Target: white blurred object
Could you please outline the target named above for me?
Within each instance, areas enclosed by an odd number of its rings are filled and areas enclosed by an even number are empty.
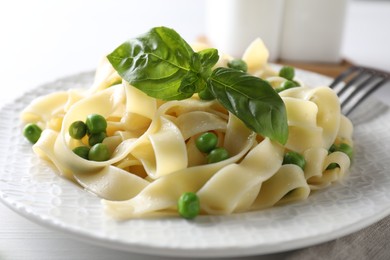
[[[340,62],[341,58],[341,50],[347,5],[348,0],[287,0],[285,3],[285,10],[281,40],[280,58],[287,60],[315,62]]]
[[[211,44],[222,52],[237,57],[241,57],[247,46],[258,37],[262,39],[270,52],[270,60],[272,61],[278,58],[279,54],[280,37],[283,14],[283,10],[284,0],[207,0],[206,5],[206,35]]]

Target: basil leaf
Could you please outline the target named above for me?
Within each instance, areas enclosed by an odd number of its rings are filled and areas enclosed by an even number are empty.
[[[190,66],[192,70],[196,72],[200,72],[202,68],[200,67],[202,66],[201,62],[201,58],[199,54],[200,53],[194,53],[191,58],[190,62]]]
[[[267,82],[257,77],[251,76],[241,71],[228,68],[217,68],[212,73],[208,81],[208,86],[214,97],[228,110],[240,119],[252,130],[264,136],[283,144],[287,143],[288,131],[286,109],[283,101],[280,97]]]
[[[207,78],[211,75],[212,71],[212,67],[218,62],[219,58],[218,52],[216,49],[210,48],[209,49],[205,49],[203,50],[198,52],[198,54],[200,58],[200,62],[202,66],[202,68],[200,72],[200,76],[204,79],[207,80]]]
[[[194,93],[198,93],[202,99],[208,99],[217,98],[223,106],[238,117],[250,128],[256,132],[284,144],[287,140],[288,134],[286,111],[283,101],[267,82],[256,77],[251,76],[241,71],[227,68],[218,68],[212,71],[219,58],[217,49],[206,49],[199,52],[194,52],[181,36],[173,30],[165,27],[156,27],[140,37],[126,41],[106,57],[122,78],[148,95],[158,99],[171,100],[179,100],[191,97]]]
[[[121,77],[150,96],[160,99],[171,100],[178,100],[190,97],[190,93],[182,93],[178,91],[182,80],[190,69],[191,58],[194,52],[185,40],[176,32],[172,29],[164,27],[155,27],[145,34],[133,39],[128,40],[117,48],[110,54],[106,57]]]
[[[192,71],[191,71],[186,74],[186,75],[182,80],[181,85],[180,83],[179,91],[182,93],[187,93],[192,95],[193,94],[198,92],[205,87],[206,84],[205,81],[200,78],[199,78],[198,74]]]
[[[209,48],[198,52],[200,59],[201,65],[205,68],[210,68],[210,69],[217,63],[219,59],[218,50],[213,48]]]

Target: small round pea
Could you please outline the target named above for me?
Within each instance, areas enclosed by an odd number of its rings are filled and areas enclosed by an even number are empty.
[[[74,147],[73,152],[82,158],[87,159],[88,161],[88,156],[90,149],[89,147],[85,146],[80,146],[75,148]]]
[[[199,214],[200,210],[200,202],[198,197],[195,193],[191,192],[186,192],[182,194],[178,200],[177,206],[178,212],[182,217],[188,219],[192,219],[196,217]]]
[[[288,80],[293,80],[293,79],[295,75],[295,69],[293,67],[289,66],[285,66],[281,68],[279,72],[279,76],[284,78]]]
[[[284,90],[292,88],[297,86],[298,85],[294,82],[289,80],[285,80],[287,81],[282,82],[279,87],[275,89],[278,92],[284,91]]]
[[[211,132],[206,132],[202,134],[195,140],[196,147],[197,147],[199,151],[206,153],[208,153],[215,148],[216,148],[218,142],[218,138],[217,135]]]
[[[341,143],[338,148],[338,151],[345,153],[350,159],[351,160],[352,160],[353,154],[353,148],[349,145],[345,143]]]
[[[105,132],[107,127],[107,123],[106,119],[102,116],[98,114],[91,114],[87,116],[86,123],[88,130],[90,134],[96,134],[101,132]]]
[[[95,134],[91,134],[88,139],[88,142],[91,147],[98,143],[102,143],[103,141],[107,136],[106,132],[102,132]]]
[[[332,144],[328,151],[329,153],[333,153],[333,152],[337,151],[338,148],[336,144]]]
[[[200,99],[205,100],[214,100],[215,98],[211,91],[210,91],[207,86],[206,88],[205,88],[201,91],[198,93]]]
[[[304,159],[303,155],[302,155],[298,153],[293,151],[288,151],[284,156],[282,165],[283,164],[294,164],[298,166],[304,170],[306,163],[305,159]]]
[[[337,151],[345,153],[350,159],[351,161],[353,157],[353,148],[349,145],[346,143],[341,143],[338,145],[334,144],[333,143],[329,149],[329,153],[332,153]]]
[[[328,165],[326,169],[326,170],[330,170],[341,167],[338,165],[340,164],[334,163],[332,163]]]
[[[76,121],[72,123],[69,128],[69,134],[72,138],[77,139],[81,139],[85,136],[87,132],[87,128],[86,124],[82,121]]]
[[[42,131],[42,129],[37,125],[33,123],[29,123],[24,127],[23,134],[27,140],[33,144],[35,144],[39,139],[41,135]]]
[[[221,147],[218,147],[210,151],[206,158],[208,163],[214,163],[219,162],[225,160],[229,158],[229,154],[227,150],[226,149]]]
[[[227,65],[230,68],[238,70],[245,72],[247,72],[248,68],[246,62],[241,59],[232,59],[234,60],[230,60]]]
[[[289,89],[297,86],[298,85],[294,82],[289,80],[284,81],[281,85],[281,87],[285,89]]]
[[[88,154],[88,159],[94,161],[105,161],[109,159],[110,157],[110,153],[108,148],[106,144],[98,143],[91,147]]]

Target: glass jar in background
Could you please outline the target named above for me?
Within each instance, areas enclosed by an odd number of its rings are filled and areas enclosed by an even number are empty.
[[[347,5],[348,0],[285,0],[284,13],[281,37],[280,50],[280,58],[284,60],[308,62],[314,62],[337,63],[341,61],[341,50]]]
[[[215,47],[222,52],[237,57],[241,57],[246,48],[254,40],[259,37],[263,40],[270,53],[270,62],[275,60],[279,57],[281,27],[283,20],[283,10],[284,0],[206,0],[206,35],[209,42]]]

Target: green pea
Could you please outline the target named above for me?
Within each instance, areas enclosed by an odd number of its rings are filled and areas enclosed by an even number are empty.
[[[24,127],[23,134],[27,140],[33,144],[35,144],[39,139],[41,135],[42,131],[42,129],[37,125],[33,123],[29,123]]]
[[[206,153],[207,153],[216,148],[218,142],[218,138],[215,133],[210,132],[206,132],[199,136],[195,141],[196,147],[197,147],[199,151]]]
[[[351,161],[353,157],[353,148],[349,145],[345,143],[341,143],[338,148],[338,151],[340,151],[346,154],[347,154]]]
[[[110,153],[108,148],[106,144],[98,143],[91,147],[89,152],[88,155],[88,159],[94,161],[105,161],[109,159],[110,157]]]
[[[282,165],[283,164],[294,164],[298,166],[304,170],[306,163],[305,159],[304,159],[303,155],[302,155],[298,153],[293,151],[288,151],[284,156]]]
[[[281,87],[285,88],[283,89],[288,89],[292,88],[297,87],[297,84],[295,82],[288,80],[284,81],[281,85]]]
[[[275,88],[275,91],[278,93],[283,91],[284,89],[280,87],[276,87],[278,88]]]
[[[81,121],[76,121],[72,123],[69,128],[69,134],[72,138],[77,139],[81,139],[86,135],[87,131],[87,127],[85,123]]]
[[[82,158],[87,159],[88,161],[88,156],[90,149],[89,147],[85,146],[80,146],[75,148],[74,147],[73,152]]]
[[[332,153],[336,151],[337,151],[338,148],[336,144],[332,144],[328,151],[330,152],[328,153]]]
[[[227,150],[225,148],[219,147],[209,151],[211,152],[207,155],[207,159],[206,157],[208,163],[214,163],[219,162],[225,160],[229,158],[229,154]]]
[[[293,67],[289,66],[285,66],[281,68],[279,72],[279,76],[284,78],[288,80],[293,80],[293,79],[295,76],[295,69]]]
[[[230,68],[238,70],[245,72],[247,72],[248,68],[246,62],[241,59],[232,59],[234,60],[230,60],[227,65]]]
[[[200,99],[205,100],[214,100],[215,98],[211,91],[210,91],[207,86],[206,88],[205,88],[201,91],[198,93]]]
[[[332,153],[337,151],[345,153],[350,159],[351,161],[353,157],[353,148],[349,145],[345,143],[342,143],[338,145],[334,144],[329,148],[329,153]]]
[[[326,169],[326,170],[330,170],[341,167],[338,165],[340,164],[335,163],[331,163],[331,165],[330,163]]]
[[[282,82],[279,87],[275,89],[278,92],[285,91],[283,90],[289,89],[295,87],[297,87],[297,84],[294,82],[289,80],[285,80],[287,81]]]
[[[103,141],[107,136],[106,132],[102,132],[95,134],[91,134],[88,139],[88,142],[90,146],[93,146],[98,143],[102,143]]]
[[[86,123],[88,130],[90,134],[96,134],[101,132],[105,132],[107,127],[107,123],[106,119],[102,116],[98,114],[91,114],[87,116]]]
[[[200,202],[198,197],[195,193],[191,192],[186,192],[182,194],[178,200],[177,206],[178,212],[182,217],[188,219],[192,219],[196,217],[199,214],[200,210]]]

